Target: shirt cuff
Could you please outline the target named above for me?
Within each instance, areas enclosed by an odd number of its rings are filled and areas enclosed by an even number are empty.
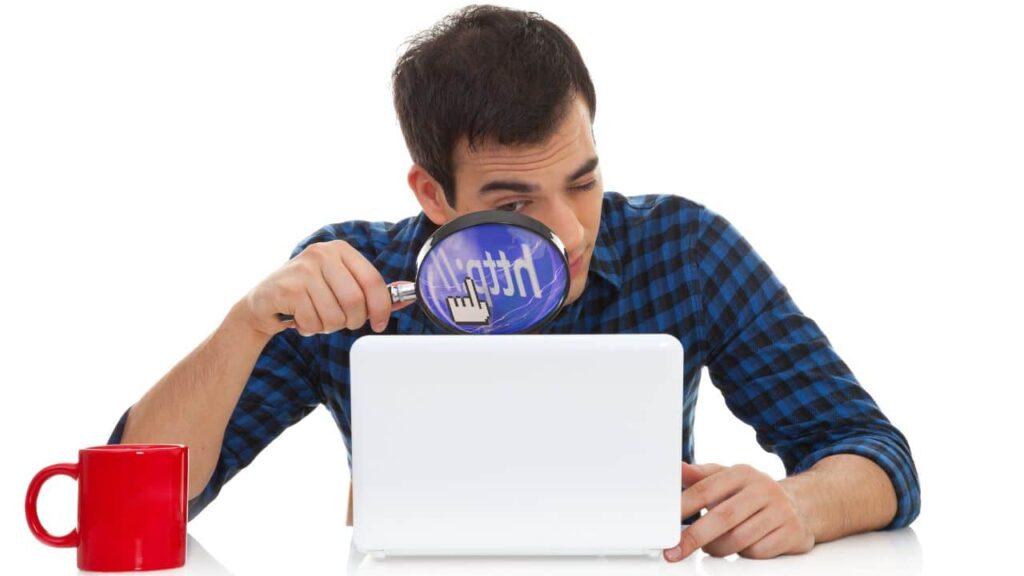
[[[108,445],[116,444],[120,444],[126,422],[130,409],[130,408],[125,411],[116,425],[107,442]]]

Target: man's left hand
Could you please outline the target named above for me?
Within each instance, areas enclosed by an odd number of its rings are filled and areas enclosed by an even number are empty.
[[[816,542],[808,521],[800,510],[795,497],[785,485],[749,465],[743,464],[727,467],[716,464],[693,465],[682,462],[682,482],[686,488],[682,494],[681,518],[685,519],[707,507],[708,513],[682,531],[679,545],[664,551],[665,559],[671,562],[679,561],[700,548],[712,556],[723,557],[735,553],[747,558],[770,558],[785,554],[800,554],[811,550]]]

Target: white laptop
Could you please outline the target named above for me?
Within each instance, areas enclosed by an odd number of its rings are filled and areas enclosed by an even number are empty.
[[[362,336],[351,348],[353,546],[363,553],[378,557],[393,555],[605,555],[656,554],[679,543],[680,531],[683,353],[680,342],[670,335],[476,335]]]

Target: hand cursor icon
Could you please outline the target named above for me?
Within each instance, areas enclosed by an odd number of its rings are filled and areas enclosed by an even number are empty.
[[[483,325],[488,324],[490,317],[490,312],[488,304],[479,300],[475,285],[471,278],[467,277],[465,281],[468,297],[448,296],[446,300],[453,320],[456,324],[464,324]]]

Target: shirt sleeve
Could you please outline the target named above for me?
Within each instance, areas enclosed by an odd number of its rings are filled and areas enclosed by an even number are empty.
[[[317,337],[302,337],[293,329],[288,329],[274,335],[259,356],[228,422],[216,467],[205,489],[188,503],[190,521],[217,497],[223,485],[249,464],[267,445],[287,428],[303,418],[319,405],[317,357],[315,353]],[[112,432],[108,444],[119,444],[128,414],[126,410]]]
[[[731,224],[713,211],[702,209],[695,251],[702,288],[704,337],[708,347],[707,364],[713,384],[721,390],[728,408],[740,419],[754,428],[759,445],[780,457],[789,476],[802,472],[826,456],[842,453],[858,454],[874,461],[887,473],[895,490],[898,506],[894,519],[883,530],[908,526],[920,512],[920,492],[917,472],[906,438],[886,417],[843,362],[815,322],[802,313],[773,272]]]

